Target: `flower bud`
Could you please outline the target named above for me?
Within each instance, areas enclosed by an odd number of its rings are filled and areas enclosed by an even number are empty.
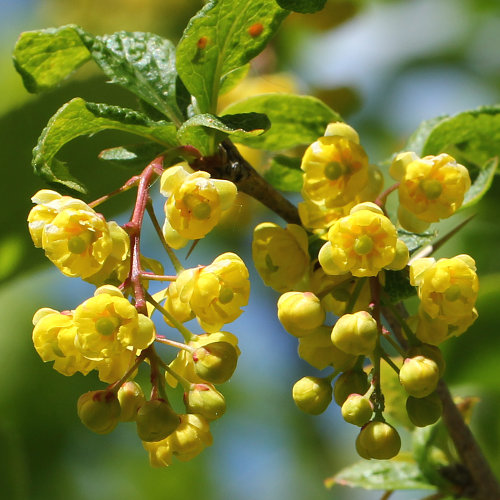
[[[371,421],[362,428],[359,435],[359,449],[369,457],[376,459],[390,459],[397,455],[401,446],[401,440],[399,435],[395,428],[385,422]],[[366,457],[360,453],[361,456]]]
[[[139,384],[133,381],[126,381],[120,388],[117,395],[121,409],[120,421],[134,421],[138,410],[146,401],[142,389]]]
[[[365,394],[369,387],[368,377],[365,372],[361,370],[350,370],[340,375],[337,379],[334,386],[334,399],[339,406],[342,406],[350,394]]]
[[[429,344],[423,344],[410,348],[408,352],[408,357],[412,358],[419,355],[432,360],[437,364],[439,371],[440,378],[443,375],[446,365],[444,358],[441,351],[437,346]]]
[[[214,386],[210,384],[192,384],[189,391],[184,394],[184,401],[187,413],[197,414],[201,415],[209,421],[219,418],[225,413],[226,405],[224,397],[220,392],[216,390]]]
[[[371,418],[373,411],[373,406],[369,399],[359,394],[350,394],[342,406],[342,415],[345,421],[352,424],[360,427],[366,424]]]
[[[333,328],[331,336],[333,344],[343,351],[353,355],[371,355],[375,347],[377,339],[378,331],[377,323],[369,313],[365,311],[360,311],[353,314],[345,314],[337,321]]]
[[[297,381],[293,387],[292,393],[295,404],[304,412],[314,415],[320,414],[326,410],[332,399],[332,389],[330,380],[326,378],[321,378],[310,376],[306,376]]]
[[[416,398],[412,396],[409,396],[406,402],[406,409],[410,420],[416,427],[424,427],[433,424],[440,418],[443,408],[442,403],[435,391],[427,396],[422,398]]]
[[[402,239],[398,239],[396,242],[395,251],[395,255],[393,261],[389,265],[385,266],[385,269],[392,270],[396,271],[404,269],[408,263],[409,259],[409,250],[407,246]]]
[[[425,397],[434,391],[439,380],[439,368],[435,361],[420,355],[412,358],[406,358],[400,370],[399,376],[400,382],[408,394],[417,398]]]
[[[140,439],[146,442],[154,442],[159,441],[165,438],[175,431],[179,425],[180,421],[179,417],[171,407],[169,403],[161,399],[146,401],[139,409],[136,416],[137,432]]]
[[[106,434],[112,431],[118,423],[120,415],[120,405],[116,394],[110,391],[103,390],[91,391],[81,395],[77,403],[77,410],[78,416],[84,425],[92,431],[98,434]]]
[[[236,367],[238,354],[234,346],[227,342],[220,341],[207,344],[198,348],[193,352],[192,356],[195,363],[195,370],[197,375],[204,380],[216,384],[227,382],[234,372]]]
[[[325,319],[325,312],[318,297],[313,292],[292,292],[285,292],[279,299],[277,304],[278,310],[278,317],[284,328],[291,334],[295,336],[300,337],[308,334],[318,327],[322,325]]]

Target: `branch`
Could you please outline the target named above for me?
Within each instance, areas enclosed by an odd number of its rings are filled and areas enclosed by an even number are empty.
[[[500,486],[482,452],[470,429],[465,422],[459,410],[453,401],[451,394],[445,382],[441,378],[436,390],[443,404],[443,422],[463,464],[474,483],[474,492],[472,497],[476,500],[500,500]],[[402,332],[400,324],[390,308],[384,306],[383,314],[403,348],[407,349],[408,345]],[[404,316],[408,315],[401,303],[399,310]]]
[[[209,172],[212,177],[231,181],[237,186],[238,190],[245,193],[259,201],[282,218],[289,223],[300,224],[300,220],[297,208],[269,183],[244,159],[231,141],[227,140],[222,143],[218,154],[211,157],[204,157],[194,160],[189,165],[196,170],[203,170]]]

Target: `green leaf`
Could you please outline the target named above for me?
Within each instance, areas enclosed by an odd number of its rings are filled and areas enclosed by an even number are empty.
[[[352,487],[357,487],[372,490],[410,490],[417,489],[434,490],[435,486],[429,484],[421,472],[416,462],[411,457],[400,454],[397,458],[390,461],[386,460],[382,461],[365,461],[358,462],[344,469],[325,481],[328,488],[336,484]]]
[[[155,122],[138,112],[124,108],[102,104],[86,103],[82,98],[76,98],[63,105],[51,118],[43,131],[33,152],[33,166],[36,173],[50,182],[63,184],[69,188],[85,193],[84,187],[75,179],[71,176],[63,163],[54,158],[60,148],[70,141],[80,136],[94,134],[105,129],[114,129],[132,133],[168,147],[176,146],[176,127],[171,122]]]
[[[281,155],[277,155],[272,159],[270,167],[264,174],[265,179],[276,188],[283,191],[299,192],[302,188],[303,182],[303,173],[300,169],[301,159]]]
[[[242,79],[246,77],[250,68],[250,64],[246,64],[228,73],[221,78],[221,82],[219,91],[219,95],[225,94],[234,88]]]
[[[326,2],[326,0],[276,0],[277,2],[282,8],[301,13],[313,13],[319,11],[323,9]]]
[[[464,112],[454,116],[441,119],[432,129],[422,149],[422,155],[436,155],[443,152],[449,153],[466,166],[473,166],[477,167],[484,164],[493,157],[500,156],[500,106],[492,106]]]
[[[442,121],[448,118],[448,116],[440,116],[425,121],[421,123],[417,129],[409,138],[405,146],[405,150],[415,152],[418,156],[423,156],[422,153],[426,142],[430,134],[435,127]]]
[[[184,123],[179,130],[177,136],[180,143],[184,145],[187,144],[194,146],[205,156],[213,154],[216,146],[219,142],[229,135],[240,143],[245,137],[252,137],[261,134],[269,128],[270,124],[266,115],[259,113],[243,113],[219,117],[209,114],[203,114],[195,115]]]
[[[464,201],[461,208],[466,208],[475,205],[484,196],[491,186],[498,166],[498,156],[488,161],[480,170],[471,187],[467,192],[464,198]]]
[[[31,31],[22,33],[18,40],[14,49],[13,59],[16,69],[22,77],[24,85],[29,92],[35,93],[44,91],[57,85],[87,61],[91,59],[91,54],[82,41],[75,26],[68,25],[60,28],[54,28],[37,31]]]
[[[420,234],[409,232],[403,229],[398,229],[398,238],[402,240],[406,245],[410,253],[411,254],[426,245],[430,244],[437,236],[437,231],[429,231]]]
[[[384,273],[385,279],[384,290],[389,297],[392,303],[397,303],[400,301],[416,295],[416,288],[410,284],[409,277],[407,270],[395,271],[386,270]]]
[[[343,120],[339,115],[317,98],[290,94],[273,93],[254,96],[235,103],[229,106],[223,111],[224,115],[230,113],[241,113],[253,111],[267,114],[271,122],[271,129],[260,137],[250,137],[240,141],[247,146],[272,151],[279,151],[311,143],[324,134],[326,127],[330,122]]]
[[[262,51],[277,29],[280,23],[289,12],[279,7],[275,0],[210,0],[190,21],[177,48],[177,70],[186,87],[196,99],[198,111],[215,113],[222,78],[234,70],[246,64],[254,57]]]
[[[87,34],[82,36],[94,59],[101,69],[113,82],[126,88],[138,96],[178,125],[183,121],[184,116],[178,104],[177,95],[181,84],[178,80],[175,64],[175,47],[170,41],[151,33],[121,31],[110,35],[99,37],[93,37]]]
[[[146,143],[142,143],[116,147],[103,150],[99,155],[99,159],[114,165],[130,168],[137,169],[146,165],[159,155],[164,152],[165,147],[159,144],[150,142]]]

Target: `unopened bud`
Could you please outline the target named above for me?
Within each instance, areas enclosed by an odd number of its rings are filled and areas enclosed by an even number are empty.
[[[360,311],[353,314],[345,314],[337,321],[333,328],[331,336],[332,341],[338,348],[347,353],[354,355],[368,355],[372,354],[375,348],[378,332],[377,324],[374,318],[366,311]]]
[[[161,399],[158,399],[145,402],[139,409],[136,416],[137,432],[139,437],[142,441],[151,442],[159,441],[165,438],[175,431],[180,422],[180,418],[166,401]]]
[[[226,405],[224,397],[212,384],[192,384],[190,390],[184,394],[184,402],[188,413],[198,414],[201,415],[210,421],[219,418],[225,413]]]
[[[221,341],[207,344],[196,349],[192,354],[195,365],[196,374],[205,381],[217,384],[223,383],[230,379],[236,368],[238,355],[234,346],[228,342]]]
[[[81,395],[77,403],[77,412],[80,419],[84,425],[92,431],[99,434],[106,434],[112,431],[118,423],[120,415],[120,405],[117,397],[115,393],[107,390],[100,390],[98,391],[91,391]]]
[[[293,387],[292,393],[295,404],[304,412],[314,415],[320,414],[326,410],[332,399],[332,389],[330,380],[326,378],[321,378],[310,376],[306,376],[297,381]]]
[[[425,397],[434,391],[439,380],[439,368],[435,361],[423,356],[416,356],[405,360],[400,370],[399,377],[401,383],[408,394],[417,398]]]
[[[334,399],[339,406],[342,406],[350,394],[365,394],[369,387],[369,385],[367,374],[361,370],[350,370],[340,375],[337,379],[334,386]]]
[[[401,446],[401,440],[399,435],[395,428],[384,422],[372,421],[367,424],[361,429],[359,437],[359,448],[371,458],[378,459],[390,459],[398,454]]]
[[[406,402],[406,408],[409,419],[416,427],[423,427],[436,423],[442,414],[443,406],[439,396],[434,392],[423,398],[416,398],[412,396],[409,396]]]
[[[145,398],[141,387],[135,381],[126,381],[120,388],[117,395],[121,409],[120,421],[134,421],[138,410],[145,402]]]
[[[373,411],[373,406],[369,399],[359,394],[350,394],[342,406],[341,412],[344,419],[347,422],[360,427],[366,424],[371,419]]]

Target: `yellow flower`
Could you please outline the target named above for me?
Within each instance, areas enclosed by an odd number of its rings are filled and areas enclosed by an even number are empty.
[[[353,201],[358,193],[366,187],[368,180],[368,158],[362,146],[343,136],[334,135],[320,138],[308,147],[303,157],[301,167],[304,172],[303,197],[318,202],[323,202],[327,208],[344,206]]]
[[[107,358],[126,353],[127,348],[138,349],[144,349],[152,343],[155,336],[154,327],[151,327],[151,321],[147,317],[145,328],[143,325],[144,319],[140,319],[136,309],[123,295],[118,288],[108,285],[97,289],[93,297],[84,302],[75,309],[74,322],[77,328],[77,339],[78,347],[85,356],[95,359]]]
[[[394,175],[401,176],[399,190],[400,211],[402,211],[400,223],[404,224],[407,217],[404,211],[408,211],[422,221],[429,223],[448,217],[455,213],[462,205],[465,193],[470,187],[471,183],[468,171],[463,165],[459,164],[449,155],[444,153],[437,156],[427,156],[421,159],[416,158],[406,164],[402,161],[403,167],[399,169],[394,168]]]
[[[55,191],[43,189],[37,192],[31,199],[36,205],[31,210],[28,216],[28,223],[29,231],[35,246],[41,249],[42,245],[42,236],[45,225],[49,223],[65,208],[71,208],[76,210],[93,211],[87,204],[80,200],[67,196],[63,196]]]
[[[331,340],[331,327],[325,326],[321,326],[312,333],[299,339],[298,353],[300,357],[318,370],[322,370],[331,364],[336,370],[343,371],[350,370],[356,364],[357,357],[346,353],[342,351],[333,344]]]
[[[199,171],[189,174],[180,164],[169,168],[162,174],[160,191],[169,198],[165,205],[166,220],[164,227],[164,234],[167,241],[173,248],[180,248],[186,244],[188,240],[202,238],[216,226],[220,220],[222,212],[231,208],[237,193],[236,185],[229,181],[210,178],[210,174],[204,171]]]
[[[209,266],[183,271],[177,278],[177,289],[180,300],[188,303],[203,329],[208,332],[216,332],[225,324],[232,322],[241,314],[241,307],[247,305],[250,291],[250,284],[248,278],[248,270],[240,257],[233,253],[228,252],[218,256]]]
[[[411,284],[418,287],[418,294],[421,301],[419,311],[426,314],[432,319],[443,320],[452,325],[456,325],[455,331],[461,333],[474,321],[476,315],[474,308],[478,292],[479,284],[474,260],[469,255],[460,255],[449,259],[445,258],[436,261],[432,258],[418,259],[410,265],[410,280]]]
[[[300,225],[290,224],[284,229],[276,224],[270,222],[258,224],[254,230],[252,246],[252,253],[255,266],[265,284],[280,292],[284,292],[293,288],[309,271],[308,237],[304,229]]]
[[[375,204],[366,202],[355,206],[349,215],[338,220],[330,228],[328,234],[328,240],[320,250],[318,257],[320,263],[326,274],[339,275],[350,272],[355,276],[375,276],[384,267],[390,265],[396,255],[397,233],[395,227],[391,222]]]
[[[150,464],[154,467],[164,467],[170,465],[172,461],[172,456],[183,462],[188,461],[195,457],[206,447],[211,445],[213,441],[207,420],[200,415],[194,414],[185,414],[180,416],[181,422],[175,431],[164,439],[156,442],[143,442],[143,446],[149,454]]]
[[[111,252],[105,260],[100,270],[96,273],[85,278],[86,281],[96,286],[100,286],[104,284],[119,285],[127,278],[130,268],[130,261],[129,257],[130,241],[129,236],[123,228],[119,226],[115,221],[109,221],[108,227],[112,242]]]
[[[63,375],[70,376],[77,372],[80,372],[86,375],[95,367],[95,362],[85,358],[75,346],[76,328],[73,321],[73,317],[71,313],[61,313],[52,309],[44,308],[37,311],[33,318],[34,329],[32,337],[35,348],[44,362],[54,361],[54,369]]]
[[[175,372],[183,377],[190,382],[196,384],[205,382],[197,375],[195,370],[195,366],[192,355],[187,350],[181,349],[178,353],[176,358],[170,363],[169,367]],[[195,349],[211,343],[220,342],[227,342],[234,346],[238,355],[241,353],[238,347],[238,340],[236,336],[228,332],[217,332],[213,333],[209,333],[196,336],[188,342],[189,346]],[[171,375],[167,372],[165,372],[166,381],[171,386],[175,388],[178,382],[176,378]]]

